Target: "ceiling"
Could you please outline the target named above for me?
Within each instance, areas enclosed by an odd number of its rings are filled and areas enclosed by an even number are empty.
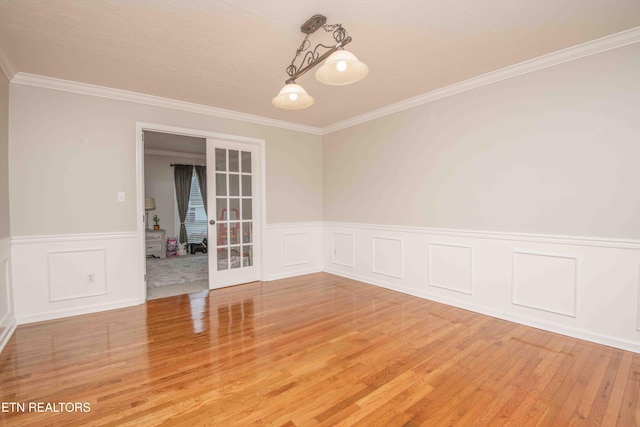
[[[88,1],[66,0],[48,1],[0,0],[0,55],[5,71],[26,73],[103,86],[178,100],[321,128],[460,81],[568,47],[640,26],[640,0],[404,0],[397,2],[386,0],[339,1],[335,0],[98,0]],[[272,106],[271,101],[287,78],[285,69],[304,37],[299,28],[310,16],[318,13],[326,15],[328,23],[342,23],[354,40],[347,48],[370,67],[367,78],[353,85],[338,87],[322,85],[310,73],[297,80],[317,101],[307,110],[283,111]],[[321,38],[326,43],[332,40],[326,32]],[[321,40],[316,32],[311,41]]]

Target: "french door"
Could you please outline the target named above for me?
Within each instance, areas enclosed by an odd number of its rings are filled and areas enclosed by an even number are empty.
[[[209,289],[212,289],[260,280],[261,256],[261,187],[260,152],[259,147],[253,145],[207,138],[207,198],[208,234]]]

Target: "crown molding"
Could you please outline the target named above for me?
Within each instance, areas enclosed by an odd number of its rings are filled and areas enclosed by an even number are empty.
[[[509,66],[478,76],[420,95],[395,103],[349,119],[326,126],[322,128],[322,135],[324,135],[405,110],[444,98],[514,77],[582,58],[636,43],[640,41],[640,26],[631,29],[600,38]]]
[[[182,101],[100,86],[19,72],[10,79],[12,83],[34,86],[57,90],[101,97],[178,110],[228,119],[307,133],[321,135],[320,128],[283,121],[239,112]]]

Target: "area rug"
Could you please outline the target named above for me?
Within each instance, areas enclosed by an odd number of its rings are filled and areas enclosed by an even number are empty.
[[[200,254],[163,258],[147,258],[147,288],[157,287],[208,280],[208,256]]]
[[[147,287],[147,300],[152,300],[179,295],[190,294],[200,292],[209,292],[208,284],[208,280],[201,280],[201,281],[156,287]]]

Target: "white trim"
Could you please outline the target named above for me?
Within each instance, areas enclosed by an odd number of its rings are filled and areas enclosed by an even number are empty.
[[[561,315],[570,317],[577,318],[578,283],[579,265],[579,256],[538,251],[512,250],[512,264],[511,287],[511,303],[519,306]],[[542,257],[567,259],[571,259],[575,261],[574,272],[573,295],[573,304],[571,312],[565,312],[552,310],[548,308],[516,301],[515,294],[515,263],[514,259],[517,254],[524,255],[530,255]]]
[[[637,282],[638,288],[637,307],[636,305],[637,315],[637,321],[636,330],[640,332],[640,266],[638,266],[638,271],[639,273]]]
[[[287,267],[310,264],[311,262],[311,236],[309,232],[294,232],[290,233],[282,233],[282,246],[283,266]],[[302,261],[290,263],[287,262],[286,243],[286,238],[289,236],[306,236],[306,260]]]
[[[0,353],[3,351],[6,345],[11,338],[17,326],[17,321],[16,323],[15,319],[11,318],[6,326],[4,331],[0,336]]]
[[[158,107],[166,108],[207,115],[221,118],[241,121],[261,125],[308,133],[317,135],[321,135],[320,128],[283,121],[219,108],[134,92],[88,84],[19,72],[11,79],[12,83],[39,87],[81,94],[131,102]]]
[[[268,282],[278,280],[310,274],[323,272],[324,270],[321,268],[315,267],[311,267],[305,269],[272,274],[267,275],[264,281]]]
[[[404,279],[404,266],[405,262],[404,255],[404,243],[403,239],[399,238],[395,238],[383,236],[378,236],[374,235],[372,238],[372,273],[378,274],[399,279]],[[400,276],[393,274],[376,270],[376,240],[383,240],[396,241],[400,242]]]
[[[8,256],[3,256],[6,254],[0,254],[0,264],[5,263],[5,276],[4,278],[6,286],[6,294],[3,296],[6,298],[8,311],[0,319],[0,326],[4,324],[8,321],[9,324],[13,322],[13,316],[14,312],[12,304],[11,290],[10,271],[10,260]],[[1,345],[0,350],[1,352]],[[1,342],[1,336],[0,339]]]
[[[11,338],[17,326],[17,323],[15,319],[15,310],[12,291],[11,260],[11,256],[10,237],[0,238],[0,263],[5,263],[5,275],[4,279],[6,284],[6,295],[5,295],[8,307],[8,312],[0,320],[0,324],[3,328],[3,330],[0,334],[0,352],[2,352],[8,342]]]
[[[435,242],[430,242],[428,245],[428,281],[427,285],[450,291],[457,292],[468,295],[473,295],[474,293],[473,267],[474,263],[474,250],[472,245],[462,245],[445,243]],[[470,249],[469,260],[470,267],[469,270],[469,291],[466,291],[449,287],[443,284],[434,283],[432,276],[433,267],[432,266],[432,246],[444,246],[457,248]]]
[[[351,268],[355,268],[355,261],[356,257],[355,246],[355,237],[354,233],[342,232],[338,232],[334,231],[331,235],[332,239],[331,256],[331,262],[334,264],[343,266]],[[351,237],[352,243],[352,263],[351,265],[337,261],[335,257],[336,253],[335,240],[335,235],[338,234],[345,235]]]
[[[145,299],[129,299],[113,303],[90,305],[59,310],[53,310],[32,315],[20,316],[16,319],[19,325],[73,316],[93,313],[110,310],[129,307],[145,303]]]
[[[425,299],[486,315],[551,332],[597,343],[633,352],[640,353],[640,342],[616,338],[582,329],[569,327],[546,321],[506,312],[490,307],[475,304],[460,300],[405,287],[375,279],[325,266],[324,271],[328,273],[347,278]]]
[[[371,230],[425,234],[498,240],[534,242],[598,247],[636,250],[640,250],[640,240],[608,238],[534,234],[468,230],[409,226],[381,225],[358,223],[325,222],[324,225],[330,227],[365,229]]]
[[[47,275],[49,295],[49,303],[53,302],[66,301],[97,296],[106,295],[108,294],[107,286],[108,282],[106,275],[107,275],[107,254],[105,248],[88,248],[80,250],[69,250],[47,251]],[[53,297],[54,291],[52,284],[51,261],[51,254],[76,254],[81,252],[83,253],[90,252],[102,252],[102,260],[104,271],[104,289],[90,293],[70,295],[55,298]]]
[[[326,126],[322,128],[322,135],[324,135],[360,124],[454,95],[511,78],[589,56],[635,43],[640,42],[640,26],[571,47],[496,70],[420,95],[380,108],[358,116]]]
[[[137,237],[137,232],[110,232],[108,233],[97,233],[75,234],[69,234],[30,236],[19,236],[11,238],[11,244],[16,245],[47,243],[62,242],[77,241],[94,240],[111,239],[129,239]]]
[[[163,150],[153,149],[145,149],[143,154],[156,155],[170,157],[174,157],[189,158],[206,160],[206,154],[194,153],[180,152]]]

